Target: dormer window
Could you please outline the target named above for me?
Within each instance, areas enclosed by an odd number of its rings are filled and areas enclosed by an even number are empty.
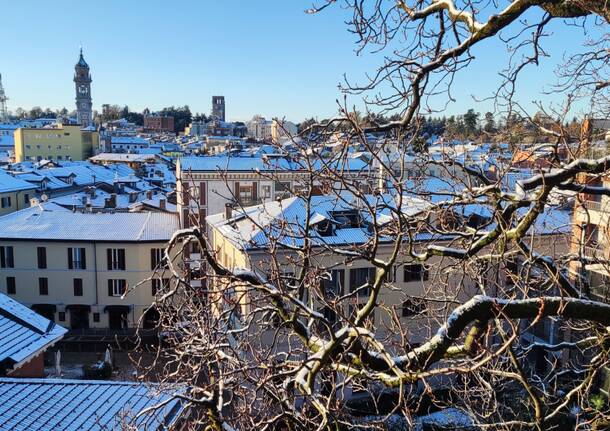
[[[319,235],[323,237],[327,237],[332,236],[335,234],[335,227],[333,223],[331,221],[327,220],[323,220],[315,225],[315,228]]]
[[[365,222],[361,214],[358,210],[346,210],[344,211],[335,211],[331,213],[332,218],[337,222],[339,228],[357,228],[365,226]]]

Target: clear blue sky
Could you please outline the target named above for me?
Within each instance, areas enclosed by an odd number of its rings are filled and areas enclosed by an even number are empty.
[[[356,56],[353,35],[349,34],[344,23],[345,13],[338,5],[314,16],[303,13],[313,0],[226,0],[66,1],[45,2],[36,0],[4,1],[1,30],[0,70],[8,97],[10,110],[35,106],[74,109],[73,69],[80,44],[84,45],[85,58],[91,67],[94,110],[106,103],[128,105],[132,110],[159,109],[166,106],[188,104],[193,112],[209,112],[211,95],[224,95],[227,102],[227,118],[234,120],[245,120],[258,113],[268,117],[282,116],[297,122],[308,116],[329,117],[336,111],[336,99],[341,97],[337,87],[345,72],[352,79],[361,78],[366,71],[374,71],[379,59],[371,55]],[[476,52],[476,68],[458,78],[454,93],[457,102],[450,105],[448,113],[462,113],[470,106],[483,112],[490,107],[486,104],[475,104],[471,95],[486,96],[497,80],[497,72],[505,61],[505,49],[496,42],[488,42]],[[540,84],[547,83],[555,65],[565,51],[581,40],[574,37],[575,30],[561,30],[545,43],[553,55],[537,69],[531,68],[524,80],[520,98],[526,104],[540,97]]]

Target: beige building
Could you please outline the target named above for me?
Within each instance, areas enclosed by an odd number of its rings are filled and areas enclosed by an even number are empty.
[[[127,213],[103,213],[73,212],[49,203],[4,216],[0,220],[0,291],[35,310],[50,319],[72,329],[102,328],[121,329],[136,327],[140,319],[152,303],[156,289],[167,280],[168,275],[158,274],[154,280],[147,280],[162,261],[162,251],[178,226],[177,214],[155,212]],[[156,316],[152,310],[144,320],[149,326]]]
[[[392,287],[383,287],[378,301],[379,305],[372,320],[379,336],[391,335],[384,331],[394,323],[388,310],[394,309],[411,343],[418,343],[430,338],[449,312],[443,305],[447,301],[457,304],[481,293],[455,260],[441,257],[434,257],[424,263],[414,261],[401,251],[391,274],[385,279]],[[222,264],[229,268],[243,268],[255,271],[272,281],[275,277],[267,233],[284,220],[282,235],[276,227],[272,236],[279,238],[274,256],[284,277],[299,273],[293,263],[301,260],[294,248],[302,247],[304,222],[306,210],[303,199],[294,197],[278,202],[272,202],[257,208],[247,208],[247,217],[240,210],[229,214],[217,214],[206,218],[212,232],[213,246]],[[343,202],[331,196],[315,196],[311,202],[310,233],[313,243],[319,245],[311,255],[311,266],[326,275],[320,291],[336,297],[359,291],[354,296],[341,300],[343,312],[350,314],[368,299],[368,290],[362,287],[375,278],[375,269],[371,263],[363,259],[349,260],[343,254],[330,252],[329,248],[350,248],[365,244],[370,238],[365,211],[350,207],[349,200]],[[564,226],[570,214],[558,214],[554,211],[548,211],[535,228],[534,245],[536,250],[545,255],[556,256],[565,253],[569,244],[569,235],[557,227]],[[493,286],[501,286],[503,290],[516,286],[521,275],[516,264],[489,271],[487,277],[490,281],[488,294],[493,294]],[[242,316],[262,304],[248,294],[237,291],[235,297],[240,299]],[[417,215],[431,204],[423,200],[412,197],[403,209],[406,215]],[[387,260],[393,251],[393,242],[380,240],[376,259]],[[533,335],[549,342],[555,342],[555,329],[549,326]],[[431,237],[430,233],[422,232],[414,237],[416,250],[427,245]],[[436,238],[432,243],[437,246],[456,246],[450,239]],[[377,216],[378,223],[383,224],[391,220],[383,210]],[[319,303],[319,312],[327,312]],[[272,340],[264,335],[261,342]],[[210,286],[213,296],[214,286]],[[393,205],[389,199],[387,205]],[[433,225],[438,222],[431,219]],[[280,244],[287,244],[291,249]]]
[[[271,126],[271,136],[273,143],[280,144],[286,141],[289,141],[295,138],[298,132],[298,128],[293,122],[282,120],[277,120],[273,119]]]
[[[57,124],[53,127],[41,128],[20,128],[14,131],[15,143],[15,162],[34,161],[45,159],[52,160],[71,160],[78,161],[88,159],[93,153],[93,149],[99,147],[99,134],[93,127],[83,128],[79,125],[67,125]]]

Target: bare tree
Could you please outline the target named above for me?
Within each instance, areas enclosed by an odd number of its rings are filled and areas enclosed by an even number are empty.
[[[578,97],[588,97],[590,119],[606,113],[608,38],[604,28],[610,16],[605,2],[516,0],[504,3],[442,0],[413,2],[376,0],[342,2],[353,14],[348,27],[358,37],[359,49],[387,50],[386,60],[364,85],[345,83],[346,93],[365,95],[367,111],[385,114],[400,112],[400,119],[374,125],[343,105],[335,119],[308,127],[275,150],[289,167],[259,174],[261,179],[278,182],[285,171],[294,172],[291,197],[248,208],[240,204],[240,193],[227,181],[227,200],[233,207],[176,232],[167,249],[168,268],[162,270],[172,281],[157,291],[158,326],[163,336],[155,369],[163,368],[165,381],[186,383],[192,389],[187,400],[200,414],[197,422],[202,429],[386,429],[393,423],[413,424],[414,418],[438,409],[457,408],[473,427],[497,429],[601,429],[608,426],[610,411],[603,386],[610,336],[610,306],[605,302],[606,286],[588,283],[587,268],[607,271],[610,257],[604,249],[591,253],[587,241],[596,217],[605,217],[600,209],[610,192],[602,181],[610,166],[610,156],[601,153],[590,159],[596,128],[588,119],[576,137],[565,121]],[[452,100],[451,85],[457,73],[484,73],[470,68],[476,50],[485,54],[483,40],[498,37],[511,49],[502,82],[491,98],[507,119],[518,113],[524,126],[549,137],[546,163],[515,175],[516,153],[503,146],[472,148],[449,146],[419,152],[421,115],[444,109],[443,102]],[[568,59],[552,90],[567,95],[561,108],[539,106],[538,115],[528,115],[514,97],[522,69],[542,60],[547,26],[556,20],[601,38],[584,43],[582,53]],[[336,3],[329,1],[308,11],[315,14]],[[191,187],[182,188],[186,201]]]

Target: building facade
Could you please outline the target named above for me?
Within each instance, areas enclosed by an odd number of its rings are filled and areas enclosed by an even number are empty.
[[[260,141],[266,141],[268,142],[272,140],[273,132],[273,121],[266,120],[265,118],[259,115],[255,115],[251,120],[246,123],[248,134],[248,136]]]
[[[212,110],[211,115],[213,119],[224,122],[225,120],[225,100],[224,96],[212,96]]]
[[[297,125],[289,121],[279,120],[273,120],[271,126],[271,138],[274,143],[280,144],[286,141],[290,141],[291,139],[295,138],[298,132]]]
[[[227,206],[251,206],[288,196],[298,185],[298,181],[303,174],[299,167],[284,159],[278,159],[269,164],[259,157],[239,157],[212,156],[208,157],[185,157],[178,160],[176,169],[178,209],[182,226],[188,226],[205,219],[206,216],[223,212]],[[223,176],[218,174],[223,171]]]
[[[99,147],[99,133],[92,127],[83,128],[79,125],[56,124],[55,127],[35,128],[20,128],[14,131],[15,143],[15,162],[47,160],[53,160],[57,161],[66,160],[80,161],[85,160],[92,156],[93,149]]]
[[[143,123],[144,131],[161,132],[174,132],[174,117],[170,116],[164,116],[156,114],[150,114],[144,116]]]
[[[89,66],[84,59],[82,49],[81,47],[79,60],[75,66],[74,80],[76,93],[76,101],[77,121],[81,126],[86,127],[90,126],[93,122],[92,100],[91,93],[91,83],[92,81]]]
[[[151,327],[155,312],[146,313],[162,283],[168,283],[169,276],[163,270],[163,249],[178,226],[178,219],[175,213],[97,213],[75,212],[46,205],[25,210],[2,217],[0,239],[0,291],[33,309],[48,319],[74,330],[85,330],[89,328],[106,328],[118,330],[136,327],[140,324]],[[155,269],[161,271],[151,279]]]

